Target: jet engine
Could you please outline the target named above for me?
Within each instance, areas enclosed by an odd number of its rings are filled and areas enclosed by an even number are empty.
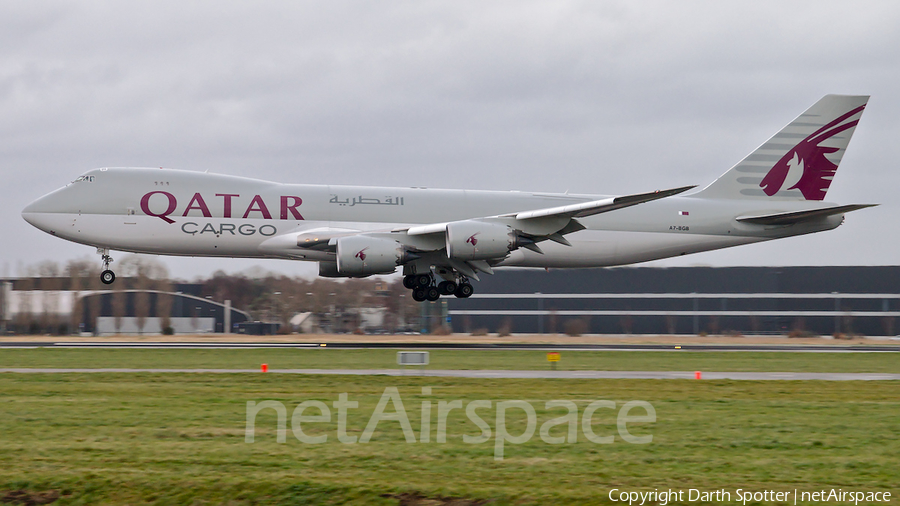
[[[521,237],[509,226],[501,224],[469,220],[449,223],[446,229],[446,242],[447,254],[449,258],[467,261],[472,260],[485,260],[506,257],[509,252],[533,241],[525,237]]]
[[[338,273],[342,276],[351,277],[359,277],[374,274],[386,274],[394,272],[397,266],[417,257],[414,253],[410,252],[398,241],[374,237],[356,235],[338,238],[336,246],[336,265]]]

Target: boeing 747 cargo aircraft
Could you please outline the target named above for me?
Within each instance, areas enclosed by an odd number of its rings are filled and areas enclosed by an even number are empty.
[[[283,184],[242,177],[156,168],[102,168],[88,171],[67,185],[36,200],[22,211],[23,219],[51,235],[97,248],[103,259],[102,282],[113,283],[110,250],[167,255],[280,258],[318,262],[321,277],[358,277],[391,273],[402,267],[404,283],[416,300],[436,300],[442,295],[469,296],[474,292],[470,281],[499,267],[575,268],[623,265],[834,229],[843,222],[844,214],[872,204],[839,205],[823,201],[869,97],[827,95],[704,189],[691,186],[620,196],[585,194]]]

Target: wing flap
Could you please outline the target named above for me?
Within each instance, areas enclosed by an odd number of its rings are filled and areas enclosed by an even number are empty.
[[[320,228],[304,231],[298,234],[287,234],[295,238],[295,243],[298,248],[320,251],[334,251],[334,245],[332,241],[336,238],[360,234],[363,231],[351,229],[327,228]]]
[[[790,225],[802,222],[814,220],[870,207],[877,206],[877,204],[854,204],[852,205],[847,205],[808,210],[777,213],[754,216],[741,216],[735,219],[740,222],[763,225]]]
[[[433,233],[444,233],[449,222],[444,222],[442,223],[437,223],[415,226],[406,229],[406,233],[411,236],[432,234]],[[401,231],[404,229],[399,229],[395,231]]]

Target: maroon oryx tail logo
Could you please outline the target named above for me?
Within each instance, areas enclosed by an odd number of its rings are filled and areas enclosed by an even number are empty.
[[[839,148],[820,146],[821,143],[848,129],[855,127],[858,123],[859,119],[840,124],[849,118],[861,112],[866,107],[864,105],[850,111],[825,125],[801,141],[784,155],[770,170],[759,185],[769,197],[783,189],[799,189],[806,200],[823,200],[837,170],[837,166],[824,155],[836,152]]]
[[[465,242],[472,245],[472,246],[476,246],[478,242],[478,240],[474,237],[480,234],[480,232],[474,234],[467,238]]]
[[[368,249],[370,249],[367,247],[357,252],[354,256],[360,260],[364,262],[366,258],[366,254],[364,252]]]

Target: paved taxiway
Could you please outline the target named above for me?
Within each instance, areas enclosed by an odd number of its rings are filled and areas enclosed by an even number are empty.
[[[391,369],[289,369],[269,370],[267,374],[380,375],[389,376],[456,377],[463,378],[509,378],[532,379],[695,379],[695,372],[689,371],[549,371],[527,370],[433,370],[409,368],[405,370]],[[786,372],[702,372],[702,378],[708,380],[728,379],[733,380],[780,380],[869,381],[900,380],[900,374],[874,373],[808,373]],[[256,369],[149,369],[127,368],[0,368],[0,373],[220,373],[264,374]]]
[[[686,344],[682,345],[664,344],[620,343],[574,344],[510,343],[476,343],[364,342],[281,343],[277,342],[264,343],[258,342],[191,342],[97,341],[93,342],[53,341],[40,342],[34,341],[10,341],[0,343],[0,348],[123,348],[146,349],[232,349],[277,348],[379,349],[434,350],[438,349],[453,350],[528,350],[551,351],[576,350],[587,351],[595,350],[620,351],[742,351],[765,352],[900,352],[900,345],[877,345],[753,344]]]

